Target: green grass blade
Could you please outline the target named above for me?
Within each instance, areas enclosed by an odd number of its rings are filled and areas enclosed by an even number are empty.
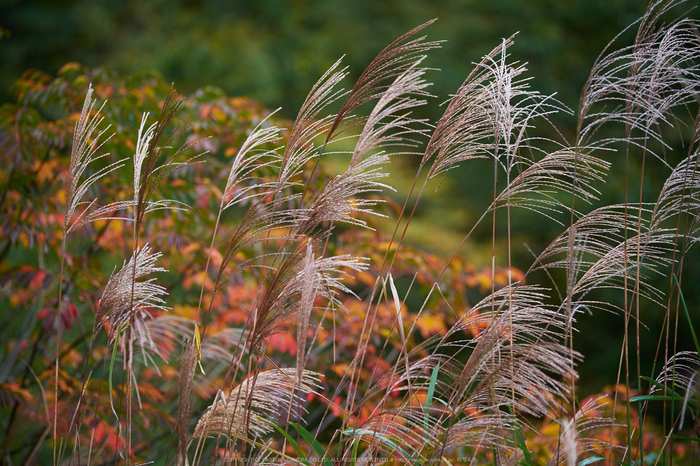
[[[290,425],[294,427],[300,434],[311,446],[315,452],[319,457],[322,461],[324,466],[333,466],[332,462],[325,456],[325,450],[309,431],[297,423],[290,422]]]
[[[696,437],[684,436],[680,436],[676,435],[672,437],[674,440],[689,441],[696,442],[700,442],[700,438]]]
[[[596,456],[595,456],[583,460],[578,463],[578,466],[586,466],[590,464],[592,464],[605,459],[604,457]]]
[[[516,446],[523,452],[525,464],[529,466],[532,466],[532,461],[533,459],[540,465],[544,466],[544,463],[535,455],[530,452],[527,447],[523,436],[521,431],[518,425],[515,421],[515,436],[516,434],[515,442]],[[511,408],[509,409],[511,416],[515,417]]]
[[[426,461],[422,454],[418,460],[414,458],[403,448],[395,442],[380,434],[370,429],[354,429],[350,428],[342,432],[346,435],[362,435],[366,434],[370,435],[379,440],[383,443],[389,446],[394,450],[398,451],[413,462],[414,466],[419,466]]]
[[[117,331],[114,345],[110,363],[109,376],[108,380],[109,384],[109,394],[110,404],[112,411],[117,419],[118,420],[119,418],[114,407],[113,402],[113,382],[112,378],[115,359],[116,356],[121,328],[118,328]]]
[[[352,453],[351,460],[351,464],[352,466],[356,466],[356,463],[359,446],[359,439],[354,439],[353,442]]]
[[[649,377],[643,376],[642,377],[643,380],[647,381],[658,388],[662,390],[666,389],[666,393],[670,393],[672,395],[681,399],[685,398],[667,386],[666,387],[661,383]]]
[[[695,346],[697,352],[700,354],[700,345],[697,338],[687,307],[685,302],[684,297],[677,278],[674,272],[673,276],[675,284],[678,288],[681,304],[688,322]]]
[[[684,398],[678,396],[650,395],[641,395],[630,398],[629,402],[646,401],[684,401]]]
[[[424,428],[426,437],[426,441],[429,441],[429,420],[428,411],[432,402],[433,397],[437,381],[437,377],[439,372],[440,363],[439,360],[432,372],[429,384],[425,403],[424,422]]]
[[[272,426],[273,427],[284,436],[293,448],[299,457],[301,462],[302,463],[307,466],[310,466],[306,458],[302,453],[299,448],[297,443],[286,431],[275,424],[265,419],[260,418],[262,421]]]

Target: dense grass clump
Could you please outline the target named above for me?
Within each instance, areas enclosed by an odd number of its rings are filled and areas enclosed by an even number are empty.
[[[17,84],[18,103],[0,109],[3,241],[0,259],[3,316],[0,390],[3,463],[104,464],[297,463],[526,464],[647,464],[697,461],[697,433],[690,427],[698,409],[698,344],[682,290],[695,280],[685,263],[690,248],[700,237],[700,39],[697,20],[671,16],[680,2],[656,1],[638,22],[609,44],[594,65],[575,112],[551,95],[537,93],[524,65],[508,55],[515,37],[507,38],[482,59],[446,103],[439,122],[424,121],[415,114],[431,98],[424,55],[441,44],[421,36],[432,21],[412,29],[378,54],[348,92],[339,87],[348,74],[338,60],[315,84],[293,122],[284,121],[246,98],[229,98],[211,87],[184,98],[153,74],[122,79],[70,63],[55,78],[29,71]],[[421,252],[404,241],[426,189],[435,189],[457,164],[467,167],[478,158],[492,166],[490,204],[465,235],[462,245],[477,231],[490,235],[491,267],[473,270],[458,248],[449,259]],[[619,372],[598,395],[581,398],[577,368],[586,355],[576,344],[578,317],[615,314],[623,329],[609,348],[619,357]],[[516,262],[517,211],[529,212],[528,222],[548,222],[558,230],[528,263]],[[417,174],[402,206],[388,197],[388,163],[400,156],[417,164]],[[661,328],[644,329],[644,314],[663,314]],[[574,113],[576,131],[561,131],[556,119]],[[696,349],[683,352],[683,328],[691,331]],[[642,346],[657,351],[652,361],[643,360]],[[630,31],[637,31],[632,45],[620,44]]]

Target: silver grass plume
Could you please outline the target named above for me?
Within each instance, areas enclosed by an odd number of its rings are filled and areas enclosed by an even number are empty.
[[[644,16],[638,21],[639,25],[634,45],[608,52],[622,33],[611,42],[595,63],[583,92],[580,107],[579,125],[581,142],[590,140],[602,125],[611,122],[622,123],[627,129],[627,136],[623,141],[638,146],[652,153],[646,141],[651,138],[663,144],[660,132],[654,129],[663,124],[670,124],[674,118],[672,111],[693,101],[697,94],[697,83],[700,78],[700,39],[697,34],[697,21],[684,17],[664,26],[659,26],[662,15],[673,7],[684,2],[675,0],[657,0],[650,4]],[[606,146],[620,139],[605,138],[595,144]],[[634,135],[633,130],[641,130],[641,135]],[[658,157],[663,160],[660,154],[653,154]]]
[[[319,295],[333,305],[340,305],[336,301],[336,296],[343,293],[352,294],[351,290],[342,283],[342,278],[348,274],[344,270],[359,272],[366,270],[368,266],[365,260],[347,255],[335,256],[327,258],[322,257],[314,258],[312,263],[305,261],[301,253],[298,251],[284,256],[279,267],[275,270],[255,312],[255,326],[251,336],[252,344],[256,345],[276,331],[280,323],[292,315],[301,311],[302,300],[311,300]],[[314,288],[309,289],[310,282]]]
[[[408,370],[383,376],[365,395],[363,399],[368,399],[378,392],[385,391],[385,395],[365,422],[355,427],[346,429],[343,433],[350,438],[361,439],[386,455],[398,453],[408,460],[421,457],[434,461],[462,446],[485,449],[502,448],[503,436],[513,429],[511,419],[496,409],[490,410],[485,406],[471,406],[479,413],[474,415],[459,411],[463,415],[457,418],[451,408],[435,401],[448,399],[460,369],[456,361],[444,355],[435,354],[411,363]],[[398,407],[382,407],[388,399],[388,392],[407,391],[404,399],[415,398],[420,393],[425,394],[428,390],[430,374],[438,363],[441,376],[436,380],[432,405],[428,407],[403,403]],[[506,447],[504,453],[513,449]],[[386,385],[386,389],[379,388]]]
[[[303,285],[301,291],[299,308],[297,314],[297,379],[300,384],[306,361],[306,343],[310,317],[317,291],[317,280],[314,268],[314,255],[313,251],[312,240],[308,239],[306,254],[304,261],[303,276]]]
[[[324,222],[340,222],[367,228],[367,222],[356,215],[361,213],[379,215],[372,208],[382,201],[357,197],[362,194],[380,192],[385,189],[394,190],[390,186],[379,181],[388,176],[388,173],[382,172],[380,167],[390,161],[388,155],[381,153],[370,156],[351,167],[344,173],[336,176],[330,180],[310,199],[308,207],[303,210],[303,214],[298,220],[297,231],[301,234],[310,234],[314,228]]]
[[[408,41],[408,39],[434,22],[434,19],[416,27],[399,37],[379,53],[367,67],[358,79],[331,124],[326,140],[327,143],[337,134],[349,128],[343,128],[344,122],[357,108],[370,101],[382,97],[398,76],[406,72],[409,68],[413,67],[417,57],[432,49],[440,47],[440,41],[425,41],[425,35]]]
[[[573,268],[569,294],[572,300],[572,310],[583,309],[622,310],[612,303],[586,299],[589,293],[599,288],[626,289],[630,291],[635,287],[640,295],[656,302],[663,294],[652,284],[650,274],[662,274],[664,269],[671,263],[668,253],[673,249],[675,242],[675,234],[660,230],[649,230],[650,209],[647,205],[640,213],[637,208],[621,205],[615,205],[597,209],[584,216],[546,248],[533,270],[558,268],[566,270]],[[625,275],[631,276],[639,270],[639,282],[625,281]],[[638,237],[636,230],[632,232],[630,227],[639,225],[643,234]],[[573,241],[575,256],[569,256],[571,241]],[[644,246],[638,253],[638,247],[640,243]],[[561,304],[567,308],[567,301]]]
[[[424,122],[410,117],[409,109],[423,105],[428,101],[422,99],[418,99],[412,96],[427,97],[433,97],[425,89],[431,84],[422,79],[426,69],[418,66],[423,59],[423,56],[397,77],[382,94],[368,118],[355,146],[350,163],[351,169],[370,152],[391,145],[400,145],[409,146],[417,144],[411,136],[418,134],[424,134],[425,130],[414,128],[410,125]]]
[[[686,233],[689,242],[688,247],[696,241],[700,207],[700,146],[696,146],[694,151],[676,166],[666,180],[653,209],[650,222],[652,230],[662,230],[666,222],[682,214],[689,216],[689,229]],[[693,143],[697,144],[700,140],[696,139]]]
[[[570,375],[572,359],[579,359],[580,355],[571,352],[563,343],[568,320],[554,307],[543,303],[548,296],[542,288],[516,284],[512,287],[500,289],[477,304],[449,330],[436,349],[456,347],[464,351],[472,349],[467,361],[454,376],[453,390],[449,395],[449,405],[457,413],[470,406],[492,409],[506,406],[536,416],[544,415],[552,405],[553,400],[564,395],[567,388],[556,377]],[[483,319],[490,324],[474,337],[468,340],[458,339],[462,331],[476,328]],[[448,341],[452,336],[458,341]],[[492,305],[496,315],[492,314]]]
[[[153,273],[167,271],[163,268],[155,266],[155,263],[162,253],[152,253],[149,244],[141,248],[137,248],[129,262],[125,261],[121,269],[117,272],[112,274],[108,280],[98,306],[93,327],[93,334],[103,325],[106,320],[110,320],[115,330],[129,322],[132,314],[136,314],[149,309],[156,309],[167,310],[162,297],[167,295],[166,289],[162,286],[155,283],[155,278],[140,280]],[[132,283],[133,285],[133,302],[132,299]]]
[[[594,187],[594,183],[604,181],[604,176],[607,172],[611,164],[597,157],[583,153],[579,149],[564,147],[548,155],[524,168],[496,198],[490,209],[508,206],[515,206],[527,209],[545,216],[562,225],[561,221],[551,214],[571,211],[571,205],[562,201],[560,194],[565,193],[573,195],[589,204],[598,199],[599,191]]]
[[[301,195],[295,194],[273,197],[269,202],[262,202],[261,197],[248,209],[235,230],[230,236],[227,247],[222,256],[221,264],[219,268],[217,284],[221,283],[225,271],[233,257],[240,251],[257,243],[278,239],[293,239],[293,235],[284,232],[291,230],[304,220],[306,213],[303,209],[296,209],[288,207]],[[237,268],[252,264],[237,264]]]
[[[289,134],[287,144],[281,161],[277,188],[275,192],[280,192],[285,185],[303,170],[307,162],[319,155],[312,141],[318,136],[327,131],[331,123],[331,117],[317,118],[320,112],[343,95],[343,90],[333,90],[337,85],[347,74],[346,69],[336,71],[340,64],[339,59],[317,82],[312,88],[301,108]]]
[[[232,348],[236,348],[239,350],[244,350],[244,343],[247,337],[247,333],[244,329],[234,328],[225,328],[213,333],[208,333],[203,337],[201,345],[202,360],[215,362],[223,366],[231,364],[232,356]],[[209,369],[206,373],[209,374]]]
[[[163,162],[158,164],[165,150],[182,132],[182,128],[178,128],[166,135],[167,129],[181,106],[183,100],[172,87],[164,102],[156,122],[147,128],[145,127],[148,114],[144,114],[139,130],[134,158],[134,192],[135,216],[134,220],[137,226],[141,224],[144,214],[156,210],[168,208],[173,209],[183,209],[185,204],[174,200],[160,200],[152,202],[150,200],[162,180],[174,170],[192,163],[194,159],[180,160],[185,152],[189,149],[190,145],[184,145],[165,158]]]
[[[223,435],[227,437],[238,437],[247,432],[254,437],[260,437],[275,430],[269,422],[283,422],[282,416],[292,404],[294,411],[303,410],[302,393],[315,392],[320,382],[320,374],[306,370],[302,371],[302,386],[298,384],[296,378],[297,368],[285,368],[260,372],[256,377],[249,377],[227,394],[218,392],[212,405],[206,410],[197,423],[194,434],[194,438]]]
[[[421,408],[405,405],[397,408],[388,408],[371,416],[359,426],[343,430],[343,436],[349,441],[355,441],[362,440],[372,447],[366,452],[372,459],[367,458],[365,462],[377,462],[376,457],[388,457],[395,454],[400,457],[402,461],[412,462],[421,457],[421,453],[426,445],[430,446],[438,443],[439,437],[444,430],[440,425],[435,423],[435,418],[426,416]],[[349,457],[344,461],[350,461]]]
[[[548,466],[555,466],[559,464],[567,464],[567,466],[579,464],[577,460],[581,458],[588,458],[603,450],[622,450],[624,446],[611,444],[609,439],[604,439],[599,435],[602,431],[619,426],[614,420],[606,417],[601,417],[599,412],[607,403],[602,397],[590,399],[578,409],[571,419],[565,418],[560,421],[561,434],[560,439],[550,461]]]
[[[669,386],[676,393],[683,393],[684,401],[681,410],[677,426],[678,432],[684,428],[686,414],[689,410],[688,405],[691,398],[695,398],[696,406],[698,397],[700,397],[700,357],[696,351],[682,351],[672,356],[665,364],[656,380],[665,387]],[[653,384],[650,394],[658,393],[664,389]],[[693,413],[690,409],[690,414],[697,419],[699,413]]]
[[[516,62],[509,63],[505,39],[499,57],[489,55],[484,58],[483,66],[492,78],[482,84],[487,95],[486,108],[491,124],[496,146],[496,158],[506,174],[508,184],[510,182],[511,174],[518,166],[529,161],[520,155],[520,147],[527,145],[530,139],[526,132],[532,127],[532,121],[536,119],[548,121],[548,116],[561,111],[570,112],[562,104],[554,99],[553,95],[545,96],[536,91],[530,90],[529,79],[521,77],[527,70],[524,64]]]
[[[564,447],[559,449],[566,453],[565,454],[566,462],[567,466],[576,466],[578,457],[578,448],[577,437],[575,427],[575,421],[570,421],[567,419],[562,420],[562,431],[560,445]]]
[[[582,156],[574,148],[562,147],[553,153],[549,153],[536,162],[520,155],[520,147],[527,146],[534,152],[543,152],[526,133],[536,118],[548,122],[550,114],[568,110],[551,96],[545,96],[529,89],[528,79],[520,77],[526,70],[525,65],[508,62],[507,48],[513,44],[512,36],[483,58],[451,99],[427,146],[421,166],[434,157],[427,179],[444,174],[460,162],[476,158],[495,158],[506,173],[507,186],[496,198],[488,211],[503,206],[520,206],[543,214],[556,220],[550,213],[570,210],[568,206],[557,198],[557,192],[574,193],[588,202],[595,200],[598,193],[592,184],[600,180],[610,165],[600,159],[589,155]],[[511,180],[515,170],[520,173]]]
[[[672,262],[671,253],[677,246],[677,231],[668,226],[668,221],[681,215],[688,215],[690,228],[687,234],[687,247],[697,242],[698,214],[700,190],[700,175],[698,171],[698,159],[700,152],[696,151],[677,165],[667,179],[655,204],[642,203],[640,207],[619,205],[606,206],[590,212],[579,219],[547,247],[533,265],[533,269],[573,268],[570,296],[575,300],[573,307],[586,308],[618,309],[611,304],[584,299],[589,292],[602,287],[623,288],[625,284],[624,276],[639,270],[639,283],[629,281],[627,287],[637,287],[641,295],[656,302],[664,294],[650,282],[651,274],[661,274]],[[569,256],[572,238],[575,252],[573,259]]]
[[[571,361],[580,359],[580,355],[570,350],[564,343],[568,320],[555,306],[544,304],[548,297],[545,289],[515,283],[511,289],[503,288],[474,306],[444,335],[429,342],[432,353],[429,357],[419,356],[427,347],[409,353],[410,364],[406,370],[398,363],[395,373],[385,375],[363,398],[368,399],[383,391],[380,407],[390,392],[407,390],[407,397],[427,389],[431,372],[439,362],[440,374],[434,389],[434,399],[443,399],[446,405],[435,406],[427,411],[408,406],[378,410],[371,414],[370,424],[363,424],[357,434],[365,438],[372,434],[380,444],[382,436],[403,445],[412,445],[416,452],[428,447],[432,459],[461,446],[468,446],[498,450],[500,455],[506,455],[514,448],[504,444],[503,439],[514,427],[505,409],[536,416],[546,415],[567,392],[567,386],[559,380],[571,378]],[[400,429],[382,427],[379,420],[394,416]],[[481,413],[477,416],[458,417],[464,411]],[[456,357],[461,353],[469,354],[466,363]],[[464,335],[476,332],[476,336],[465,339]],[[456,354],[451,358],[443,357],[441,353]]]
[[[485,66],[488,61],[501,54],[504,49],[513,44],[512,36],[493,50],[478,63],[449,102],[445,111],[432,134],[420,166],[426,165],[430,158],[436,157],[428,174],[429,179],[439,175],[455,167],[457,163],[475,158],[483,158],[490,157],[493,152],[494,145],[491,120],[489,115],[487,102],[489,97],[486,85],[493,77]]]
[[[224,210],[236,204],[264,194],[263,189],[273,189],[277,183],[261,183],[255,172],[262,168],[272,166],[280,161],[280,157],[276,149],[270,150],[262,150],[261,147],[280,140],[280,128],[273,126],[264,126],[265,122],[272,114],[271,114],[254,129],[234,157],[223,193],[220,209]],[[248,181],[254,181],[250,186],[244,186]]]
[[[191,319],[179,316],[168,314],[162,314],[152,317],[150,313],[138,313],[134,321],[135,333],[143,354],[145,362],[152,361],[155,370],[159,373],[158,366],[153,359],[151,353],[158,356],[165,362],[169,359],[170,354],[163,352],[163,348],[159,343],[179,341],[190,337],[194,323]]]
[[[80,117],[76,123],[74,134],[68,178],[66,182],[66,210],[64,220],[64,230],[66,235],[74,229],[92,221],[102,218],[109,214],[124,209],[132,204],[128,202],[116,202],[108,205],[95,208],[96,200],[89,202],[83,202],[82,199],[92,185],[111,172],[124,166],[124,160],[120,160],[100,169],[91,175],[81,183],[80,179],[90,164],[108,155],[108,154],[97,155],[98,152],[111,136],[101,141],[108,128],[95,133],[103,118],[100,114],[103,105],[93,114],[95,102],[92,97],[93,89],[91,84],[88,89]],[[74,220],[75,211],[82,205],[88,205]]]

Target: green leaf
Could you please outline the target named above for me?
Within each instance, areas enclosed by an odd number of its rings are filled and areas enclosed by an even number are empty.
[[[110,363],[109,376],[109,391],[110,405],[113,413],[118,420],[119,418],[114,407],[112,394],[113,392],[113,384],[112,377],[115,359],[117,351],[119,338],[121,330],[121,328],[118,328],[117,331],[114,344]]]
[[[683,401],[682,397],[675,396],[653,395],[641,395],[630,398],[629,402],[646,401]]]
[[[663,383],[657,381],[649,377],[643,376],[641,378],[646,381],[652,384],[658,388],[663,390],[665,389],[667,394],[668,393],[678,398],[679,399],[683,400],[685,398],[679,394],[673,390],[673,389],[668,386],[664,387]]]
[[[521,449],[524,454],[524,458],[525,462],[528,466],[532,466],[532,462],[533,458],[539,464],[544,466],[544,463],[535,455],[530,452],[527,448],[526,443],[523,437],[516,420],[514,418],[515,424],[515,431],[516,437],[515,442],[517,447]],[[511,416],[515,417],[513,413],[512,408],[509,407],[510,412]]]
[[[313,449],[319,456],[322,460],[324,466],[333,466],[332,462],[325,456],[325,451],[318,441],[314,438],[312,434],[299,424],[291,422],[290,421],[290,425],[294,427],[306,441],[310,444]]]
[[[579,462],[578,466],[586,466],[605,459],[604,457],[596,456],[595,456],[583,460]]]
[[[439,373],[440,362],[438,361],[432,372],[429,385],[425,403],[424,422],[424,427],[426,436],[426,440],[429,440],[429,421],[428,410],[432,402],[433,397],[436,385],[438,373]]]
[[[284,436],[299,456],[301,461],[304,465],[309,466],[309,464],[305,456],[301,452],[296,441],[289,435],[286,431],[275,424],[265,419],[261,418],[259,419],[273,427]]]
[[[687,436],[680,436],[677,435],[673,436],[674,441],[675,440],[688,441],[696,442],[700,442],[700,438]]]
[[[695,346],[696,350],[700,355],[700,345],[697,338],[693,325],[685,302],[684,297],[677,278],[674,272],[673,276],[675,284],[678,288],[680,298],[683,310],[688,321],[689,326],[693,339]]]
[[[371,435],[375,438],[388,445],[395,450],[400,452],[408,459],[412,460],[415,466],[421,466],[421,461],[425,462],[425,458],[421,456],[420,461],[414,458],[404,449],[395,442],[389,439],[370,429],[347,429],[342,433],[345,435],[354,436],[358,434],[360,435],[367,434]]]

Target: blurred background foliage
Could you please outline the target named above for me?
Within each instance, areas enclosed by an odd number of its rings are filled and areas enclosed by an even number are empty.
[[[479,59],[512,34],[519,33],[510,51],[516,61],[527,62],[534,88],[545,94],[553,94],[575,111],[582,86],[596,57],[616,34],[642,15],[647,3],[642,0],[577,0],[566,2],[547,0],[524,1],[506,0],[390,0],[386,1],[356,0],[235,1],[219,0],[147,0],[115,2],[107,0],[5,0],[0,7],[0,26],[4,30],[0,46],[0,103],[11,100],[11,87],[27,68],[34,68],[53,74],[67,62],[77,61],[88,67],[103,67],[124,76],[157,71],[186,95],[208,84],[221,89],[228,95],[249,97],[272,109],[282,106],[282,114],[292,120],[314,82],[341,56],[351,72],[345,88],[349,87],[379,51],[397,37],[417,25],[436,17],[438,21],[425,31],[432,40],[445,40],[442,49],[431,51],[427,64],[440,69],[428,75],[436,99],[418,112],[435,122],[444,110],[440,105],[457,89]],[[421,232],[420,225],[412,231],[410,239],[442,253],[451,253],[491,200],[490,164],[472,163],[468,169],[461,169],[440,186],[446,197],[426,199],[418,215],[430,219],[428,230],[435,222],[444,227],[441,238]],[[548,243],[547,228],[527,231],[531,248]],[[476,262],[490,264],[490,248],[467,247]],[[566,137],[575,131],[575,117],[562,115],[558,129]],[[470,199],[455,210],[453,199]],[[406,170],[409,186],[413,176],[413,167]],[[488,241],[491,233],[485,230],[483,240]]]
[[[187,93],[208,84],[219,87],[230,95],[246,95],[271,108],[282,106],[284,114],[292,119],[312,84],[341,55],[351,70],[350,78],[356,78],[378,51],[407,30],[435,17],[439,21],[426,31],[431,39],[446,40],[442,49],[432,52],[428,63],[442,70],[431,77],[435,83],[433,91],[441,102],[458,87],[478,60],[506,37],[519,33],[511,53],[521,61],[528,62],[538,90],[547,94],[555,92],[568,105],[574,108],[593,61],[610,39],[642,14],[647,2],[640,0],[576,0],[565,2],[550,0],[523,1],[509,0],[354,0],[267,0],[245,1],[217,0],[129,0],[118,2],[107,0],[3,0],[0,7],[0,24],[5,30],[0,46],[0,98],[6,102],[11,84],[29,67],[53,73],[68,61],[78,61],[89,67],[106,67],[124,75],[157,70],[170,82],[175,82],[181,92]],[[434,104],[429,110],[434,118],[442,111]]]
[[[79,62],[88,67],[102,67],[125,77],[156,71],[185,95],[210,84],[230,96],[247,96],[269,108],[282,107],[282,115],[292,120],[312,85],[325,70],[342,55],[350,71],[346,89],[382,48],[410,28],[436,17],[438,21],[425,31],[431,39],[446,41],[441,49],[432,51],[427,65],[441,69],[429,75],[436,98],[420,112],[434,121],[442,114],[441,104],[457,89],[479,59],[507,37],[519,33],[510,52],[516,60],[528,63],[533,87],[545,94],[557,93],[557,98],[576,112],[580,92],[596,57],[616,34],[642,15],[648,2],[641,0],[531,0],[527,1],[509,0],[267,0],[245,1],[207,0],[4,0],[0,1],[0,103],[14,101],[13,83],[32,67],[53,75],[68,62]],[[454,171],[442,183],[440,196],[426,196],[418,210],[424,222],[413,222],[411,242],[443,254],[449,254],[490,202],[492,194],[490,163],[478,161]],[[618,316],[581,316],[583,329],[579,340],[594,362],[581,378],[595,390],[617,369],[619,348],[607,348],[624,325]],[[528,248],[537,253],[552,239],[555,225],[514,216],[515,243],[518,247],[517,265],[525,269],[532,258]],[[478,270],[491,262],[490,225],[461,251]],[[402,175],[393,183],[405,188],[395,198],[401,203],[415,172],[410,162],[391,165],[391,173]],[[558,121],[558,130],[570,140],[575,128],[575,117],[563,115]],[[606,195],[614,196],[625,189],[613,184]],[[698,302],[688,289],[688,302]]]

